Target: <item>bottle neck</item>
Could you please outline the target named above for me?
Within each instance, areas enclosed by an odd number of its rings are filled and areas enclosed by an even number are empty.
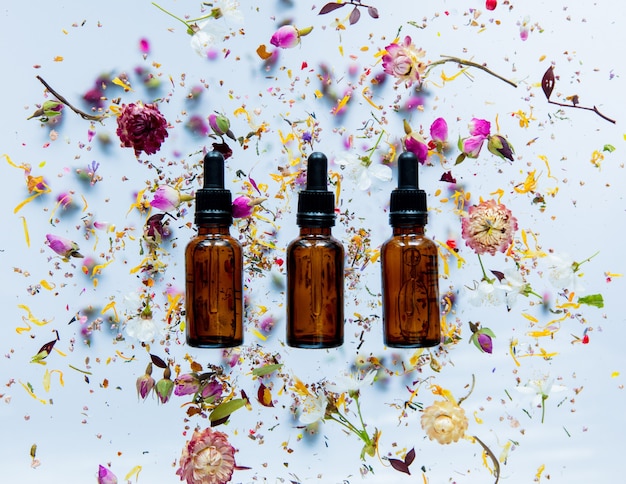
[[[198,226],[198,235],[230,235],[229,226],[224,224],[202,224]]]
[[[300,227],[300,236],[331,236],[331,227]]]
[[[410,226],[399,226],[393,227],[393,236],[412,235],[421,236],[425,235],[425,227],[422,225],[412,225]]]

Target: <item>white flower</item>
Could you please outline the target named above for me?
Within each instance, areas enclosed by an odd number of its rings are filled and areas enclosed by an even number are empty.
[[[526,294],[529,286],[518,271],[508,269],[504,271],[504,277],[501,282],[502,287],[504,287],[506,292],[505,296],[507,308],[511,308],[515,303],[519,294]]]
[[[495,282],[491,283],[483,279],[472,288],[468,288],[470,294],[469,301],[472,305],[477,306],[487,305],[492,306],[498,306],[505,303],[508,286]]]
[[[216,17],[222,19],[228,23],[233,23],[240,24],[243,20],[243,16],[239,8],[240,5],[238,1],[234,0],[217,0],[213,2],[211,9],[212,12],[217,12]]]
[[[328,401],[325,395],[317,395],[307,394],[302,403],[302,410],[298,420],[305,425],[310,425],[324,418]]]
[[[191,38],[191,46],[197,54],[202,57],[206,58],[213,46],[222,40],[226,34],[226,30],[213,19],[209,19],[198,24],[198,29]]]
[[[515,387],[519,392],[527,394],[534,394],[533,402],[532,403],[534,407],[542,407],[542,415],[541,422],[544,423],[545,413],[545,402],[552,394],[564,391],[567,387],[560,385],[555,385],[552,379],[545,377],[540,380],[530,380],[526,385]]]
[[[347,169],[351,178],[355,180],[359,189],[365,191],[369,190],[372,184],[372,177],[381,181],[387,182],[392,180],[392,171],[390,167],[386,165],[369,163],[369,166],[361,158],[354,154],[349,153],[342,159],[336,161],[342,169]]]
[[[128,336],[135,338],[144,343],[153,341],[157,333],[157,326],[153,318],[149,317],[148,318],[140,316],[131,319],[126,322],[125,330]]]
[[[564,254],[560,256],[551,254],[547,256],[549,261],[548,272],[548,280],[558,289],[567,289],[572,292],[580,292],[584,290],[584,288],[580,282],[580,277],[576,270],[578,266],[568,255]]]
[[[326,386],[328,390],[335,393],[354,392],[358,391],[364,387],[372,384],[376,376],[377,370],[372,370],[360,378],[358,374],[352,373],[345,373],[339,376],[336,382]]]

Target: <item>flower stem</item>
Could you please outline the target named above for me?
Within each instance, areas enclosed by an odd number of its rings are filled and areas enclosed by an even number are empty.
[[[483,276],[483,280],[491,283],[491,279],[488,278],[481,258],[480,254],[477,254],[478,259],[479,261]]]
[[[443,59],[438,61],[432,62],[428,67],[428,72],[434,66],[443,64],[448,62],[452,62],[466,66],[476,68],[481,70],[495,77],[516,88],[518,84],[492,71],[484,65],[480,64],[453,56],[442,55]]]
[[[489,458],[490,458],[494,465],[494,472],[495,480],[494,484],[498,484],[499,480],[500,472],[500,466],[498,460],[488,446],[480,440],[477,436],[472,436],[482,447],[486,453]]]
[[[74,112],[86,120],[102,122],[106,115],[91,115],[75,107],[65,98],[57,92],[40,76],[35,76],[46,88],[50,93],[58,99],[58,101],[65,105]]]
[[[152,5],[173,18],[184,24],[187,28],[187,29],[191,29],[191,28],[190,24],[186,21],[178,17],[162,7],[155,2],[152,2]]]
[[[367,157],[363,159],[363,163],[366,167],[370,166],[372,162],[371,158],[373,154],[379,145],[385,132],[384,130],[381,130],[381,132],[373,147],[368,150],[368,154]]]

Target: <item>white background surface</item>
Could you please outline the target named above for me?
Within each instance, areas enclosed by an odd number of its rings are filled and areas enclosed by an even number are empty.
[[[95,143],[84,149],[89,124],[67,111],[56,141],[47,146],[49,130],[27,117],[44,98],[37,74],[77,104],[99,73],[128,71],[158,61],[165,93],[172,93],[172,101],[160,106],[170,121],[185,119],[181,73],[189,86],[205,79],[211,86],[198,111],[204,115],[216,110],[230,115],[236,134],[247,132],[246,121],[231,115],[243,103],[271,125],[260,143],[261,155],[236,148],[227,179],[240,167],[265,182],[285,160],[276,129],[287,129],[280,116],[297,119],[315,111],[323,131],[319,148],[333,159],[341,154],[341,141],[325,101],[314,101],[315,72],[322,61],[333,67],[337,79],[344,78],[353,53],[359,66],[375,63],[374,53],[392,41],[400,27],[435,60],[440,53],[470,58],[519,83],[517,90],[476,70],[473,81],[462,76],[442,89],[431,88],[424,114],[411,113],[411,125],[427,128],[436,116],[445,116],[453,138],[466,135],[466,123],[473,117],[496,120],[516,148],[517,161],[508,165],[484,151],[478,161],[468,161],[453,170],[477,199],[501,188],[521,227],[537,232],[542,247],[581,260],[600,250],[600,254],[584,266],[586,294],[603,293],[604,309],[583,307],[585,322],[567,320],[554,340],[539,343],[558,355],[550,361],[527,357],[517,369],[507,350],[511,337],[531,346],[536,342],[524,336],[530,327],[520,313],[532,310],[522,297],[513,310],[469,306],[463,288],[481,277],[477,261],[459,239],[462,254],[469,263],[442,282],[441,289],[458,291],[457,317],[464,322],[478,320],[496,332],[494,355],[481,354],[466,342],[470,331],[464,323],[464,340],[453,348],[441,374],[426,369],[363,391],[362,405],[368,425],[382,429],[381,452],[415,447],[417,454],[410,478],[371,458],[374,475],[359,476],[359,440],[326,422],[318,435],[298,440],[297,423],[285,408],[266,409],[253,400],[253,411],[240,410],[224,430],[238,449],[237,462],[253,469],[236,472],[232,481],[419,482],[422,465],[430,482],[480,483],[493,481],[482,464],[479,447],[466,441],[442,447],[424,437],[417,411],[398,425],[399,411],[392,406],[407,399],[405,384],[434,375],[434,382],[461,397],[474,374],[477,388],[463,405],[470,419],[470,432],[485,441],[498,456],[508,439],[518,442],[502,469],[502,482],[531,483],[543,464],[542,483],[616,482],[623,478],[624,340],[623,277],[606,283],[604,272],[623,273],[624,181],[624,76],[620,49],[625,43],[626,10],[615,2],[569,2],[513,1],[487,13],[482,2],[389,2],[379,5],[380,20],[365,18],[339,35],[330,24],[335,16],[316,16],[321,3],[299,2],[298,9],[283,2],[242,3],[246,34],[229,41],[230,57],[209,63],[191,51],[184,29],[147,1],[5,2],[0,9],[2,85],[0,152],[44,175],[57,192],[66,187],[88,193],[89,209],[98,220],[141,229],[141,217],[126,214],[134,192],[155,175],[128,150],[113,145],[106,153]],[[110,331],[94,335],[92,347],[68,344],[78,328],[67,323],[78,309],[101,306],[134,290],[139,280],[128,271],[140,261],[138,246],[127,247],[96,288],[80,271],[80,262],[54,271],[44,234],[52,232],[74,238],[81,213],[75,213],[53,229],[48,221],[54,201],[51,194],[13,214],[13,208],[27,196],[21,172],[2,161],[0,264],[4,318],[1,328],[0,405],[2,482],[95,482],[99,464],[109,464],[120,480],[136,465],[142,466],[137,483],[176,482],[175,467],[186,438],[182,398],[159,406],[153,398],[138,403],[134,385],[146,365],[146,352],[131,340],[114,343]],[[283,345],[282,299],[267,281],[257,280],[249,290],[254,303],[267,304],[279,323],[265,345],[268,352],[279,352],[286,367],[304,381],[331,380],[349,368],[357,354],[409,358],[413,352],[384,349],[379,325],[374,325],[357,352],[359,328],[347,322],[346,343],[341,349],[321,352],[289,349]],[[376,247],[390,234],[384,207],[394,183],[376,185],[369,195],[343,180],[344,203],[363,217]],[[255,51],[285,19],[316,27],[298,48],[282,52],[276,69],[265,74]],[[581,105],[594,105],[617,120],[615,126],[586,111],[569,109],[562,120],[546,102],[538,83],[551,61],[560,75],[554,95],[580,95]],[[442,241],[461,232],[457,221],[434,194],[443,170],[436,166],[420,171],[432,207],[428,234]],[[540,412],[514,387],[549,374],[568,389],[547,399],[546,423],[540,424]],[[543,213],[530,203],[531,196],[512,193],[511,181],[521,182],[532,168],[542,173],[538,189],[560,188]],[[177,125],[154,160],[181,160],[205,146]],[[361,289],[346,293],[346,316],[364,309],[353,302],[379,290],[379,263],[366,267]],[[182,286],[182,248],[193,232],[179,224],[179,250],[172,250],[167,278]],[[219,352],[173,345],[170,355],[183,365],[186,352],[201,362],[220,363]],[[52,353],[46,368],[29,361],[43,343],[53,339],[52,325],[62,337],[56,347],[68,356]],[[104,180],[89,190],[70,174],[96,159]],[[26,334],[16,334],[24,313],[17,305],[27,304],[36,316],[53,322]],[[342,123],[353,133],[372,110],[361,98]],[[293,212],[281,219],[277,242],[282,248],[295,234]],[[510,113],[531,108],[537,120],[525,131]],[[616,147],[597,169],[590,163],[591,153],[609,143]],[[195,4],[163,1],[164,7],[178,14],[198,14]],[[41,388],[45,368],[64,371],[64,387],[54,374],[49,394]],[[58,288],[31,296],[25,288],[46,278]],[[242,373],[237,382],[251,397],[256,395],[255,381]],[[526,43],[520,40],[518,24],[527,16],[533,29]],[[555,290],[536,271],[532,286],[539,292]],[[145,62],[137,47],[142,36],[151,40],[151,54]],[[589,345],[569,343],[587,327],[591,327]],[[46,405],[30,397],[18,382],[30,382]],[[89,357],[90,383],[67,365],[84,368]],[[251,440],[246,434],[261,421],[263,439]],[[508,266],[502,254],[488,260],[490,269]],[[20,215],[27,219],[32,246],[26,247]],[[429,406],[433,399],[425,384],[417,400]],[[29,450],[35,443],[41,465],[33,470]],[[478,26],[470,26],[471,8],[483,9]],[[312,82],[290,81],[281,66]],[[396,123],[394,136],[402,136],[400,115],[387,114]],[[128,365],[115,356],[117,351],[138,357]],[[550,159],[552,181],[538,155]],[[408,19],[427,24],[423,30],[405,24]],[[113,118],[100,130],[115,134]],[[248,332],[245,344],[263,343]],[[387,91],[380,104],[390,104],[394,94]],[[314,72],[300,72],[303,59]],[[269,87],[282,89],[282,95],[269,94]],[[149,100],[138,84],[137,97]],[[445,73],[452,76],[456,68],[447,64]],[[340,226],[335,235],[347,240]],[[340,38],[346,55],[338,53]]]

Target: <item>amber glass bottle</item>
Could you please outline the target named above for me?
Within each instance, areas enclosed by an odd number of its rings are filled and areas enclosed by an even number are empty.
[[[344,250],[341,242],[332,237],[331,228],[335,224],[334,201],[334,194],[327,190],[327,159],[324,154],[317,152],[311,154],[308,160],[306,189],[300,192],[298,204],[297,223],[300,228],[299,236],[287,246],[287,344],[292,347],[305,348],[332,348],[343,344],[344,315],[343,310],[344,266]]]
[[[216,348],[237,346],[243,342],[243,301],[242,297],[243,277],[243,256],[241,244],[229,234],[229,230],[232,223],[232,197],[230,191],[224,189],[224,160],[221,153],[213,151],[206,154],[204,161],[204,185],[196,194],[195,222],[198,228],[198,234],[187,245],[185,254],[186,286],[186,343],[193,347]]]
[[[425,226],[427,222],[427,204],[425,192],[418,187],[418,160],[413,153],[405,152],[400,155],[398,162],[398,186],[391,194],[389,222],[393,229],[393,234],[381,247],[384,343],[391,347],[428,347],[438,345],[441,340],[440,308],[438,284],[438,252],[435,243],[425,236]]]

